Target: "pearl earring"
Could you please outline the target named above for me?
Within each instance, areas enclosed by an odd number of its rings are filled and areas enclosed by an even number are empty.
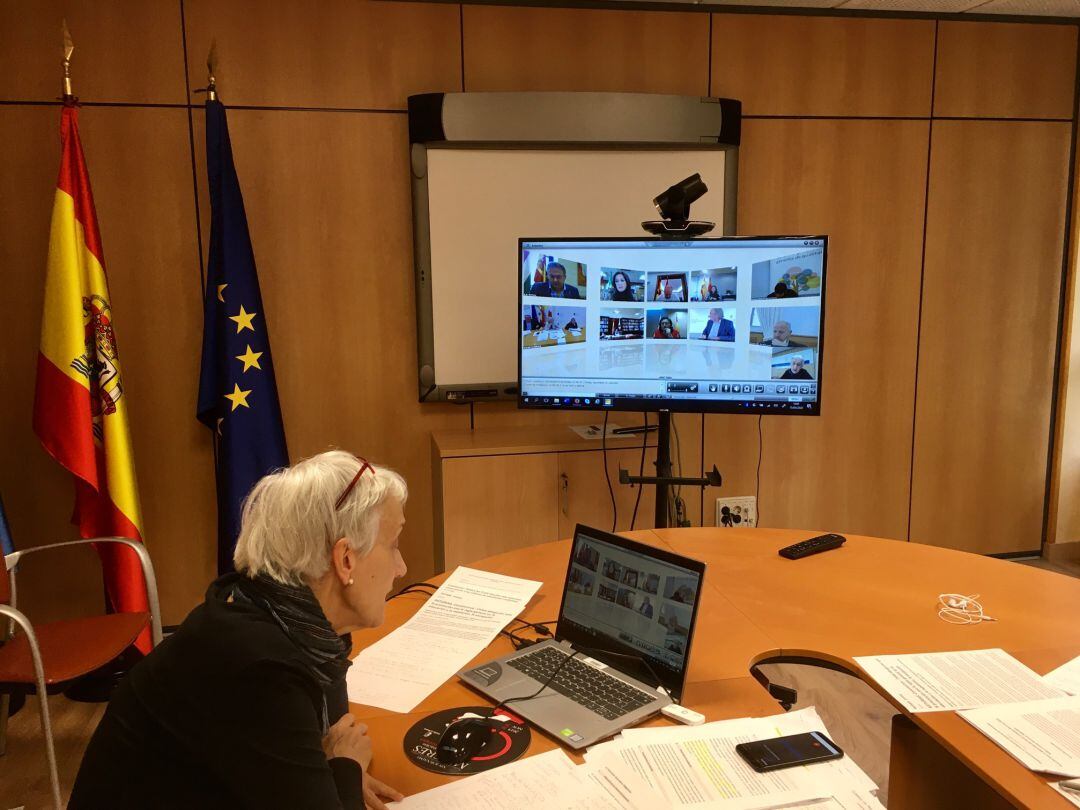
[[[351,577],[348,581],[347,585],[352,586],[354,583],[354,579],[352,578]]]

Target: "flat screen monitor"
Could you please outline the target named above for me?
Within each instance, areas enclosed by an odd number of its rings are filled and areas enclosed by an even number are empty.
[[[680,241],[651,238],[520,238],[518,259],[519,407],[530,408],[819,415],[822,389],[827,236],[712,237]]]

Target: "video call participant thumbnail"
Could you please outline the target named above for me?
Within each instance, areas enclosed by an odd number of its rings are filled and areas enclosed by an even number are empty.
[[[680,339],[682,336],[670,317],[666,316],[662,316],[659,320],[657,326],[652,335],[653,338],[660,339]]]
[[[790,368],[783,372],[780,379],[800,379],[809,380],[813,379],[812,375],[805,369],[805,360],[800,356],[793,356],[790,363]]]
[[[817,306],[783,307],[757,307],[752,310],[750,321],[750,338],[752,344],[776,349],[797,348],[817,348],[820,329],[821,308]]]
[[[600,327],[599,336],[601,340],[623,340],[644,338],[645,314],[643,309],[618,308],[602,310],[599,317]]]
[[[817,250],[754,263],[751,272],[751,295],[754,300],[794,298],[820,296],[822,279],[821,272],[822,254]]]
[[[788,321],[780,320],[773,324],[772,331],[772,337],[762,341],[760,345],[776,347],[805,347],[805,344],[800,343],[791,339],[792,331],[791,325]]]
[[[736,301],[737,277],[737,270],[733,268],[720,268],[715,270],[695,271],[691,274],[691,302],[729,301]]]
[[[724,310],[712,307],[709,311],[709,317],[701,333],[701,339],[731,342],[735,341],[735,329],[733,321],[724,317]]]
[[[587,299],[587,266],[581,262],[565,259],[559,259],[551,255],[538,254],[530,256],[529,251],[525,251],[522,267],[522,294],[546,297],[576,299]]]
[[[775,351],[772,360],[772,378],[782,380],[815,380],[815,356],[816,352],[812,349],[793,349],[791,350]]]
[[[662,340],[685,339],[687,335],[687,325],[688,313],[686,309],[663,308],[655,308],[646,311],[646,324],[645,337]]]
[[[547,265],[546,274],[546,282],[534,283],[530,291],[530,295],[546,297],[577,299],[581,298],[578,288],[566,283],[566,269],[563,264],[557,262]]]
[[[522,310],[522,348],[530,349],[585,342],[586,307],[582,306],[525,305]]]
[[[645,276],[644,272],[630,271],[619,269],[604,268],[600,277],[601,287],[601,299],[610,301],[623,302],[642,302],[644,298]]]
[[[651,301],[686,302],[687,273],[650,273],[650,282],[653,286]]]

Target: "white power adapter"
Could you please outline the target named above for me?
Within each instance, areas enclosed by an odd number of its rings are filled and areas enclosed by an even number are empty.
[[[662,708],[661,713],[666,716],[682,724],[694,726],[700,725],[704,723],[705,719],[704,715],[677,704],[672,703]]]

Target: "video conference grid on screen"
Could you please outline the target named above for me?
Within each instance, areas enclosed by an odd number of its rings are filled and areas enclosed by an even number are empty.
[[[815,410],[818,400],[826,241],[824,237],[752,239],[740,238],[675,241],[648,239],[612,239],[521,240],[519,275],[521,293],[520,396],[523,405],[534,407],[668,407],[662,400],[696,403],[707,409],[710,404],[792,412]]]
[[[681,672],[685,663],[690,628],[701,579],[695,572],[626,550],[590,537],[578,535],[575,540],[561,621],[567,621],[583,630],[594,630],[645,654],[652,660],[675,672]]]

